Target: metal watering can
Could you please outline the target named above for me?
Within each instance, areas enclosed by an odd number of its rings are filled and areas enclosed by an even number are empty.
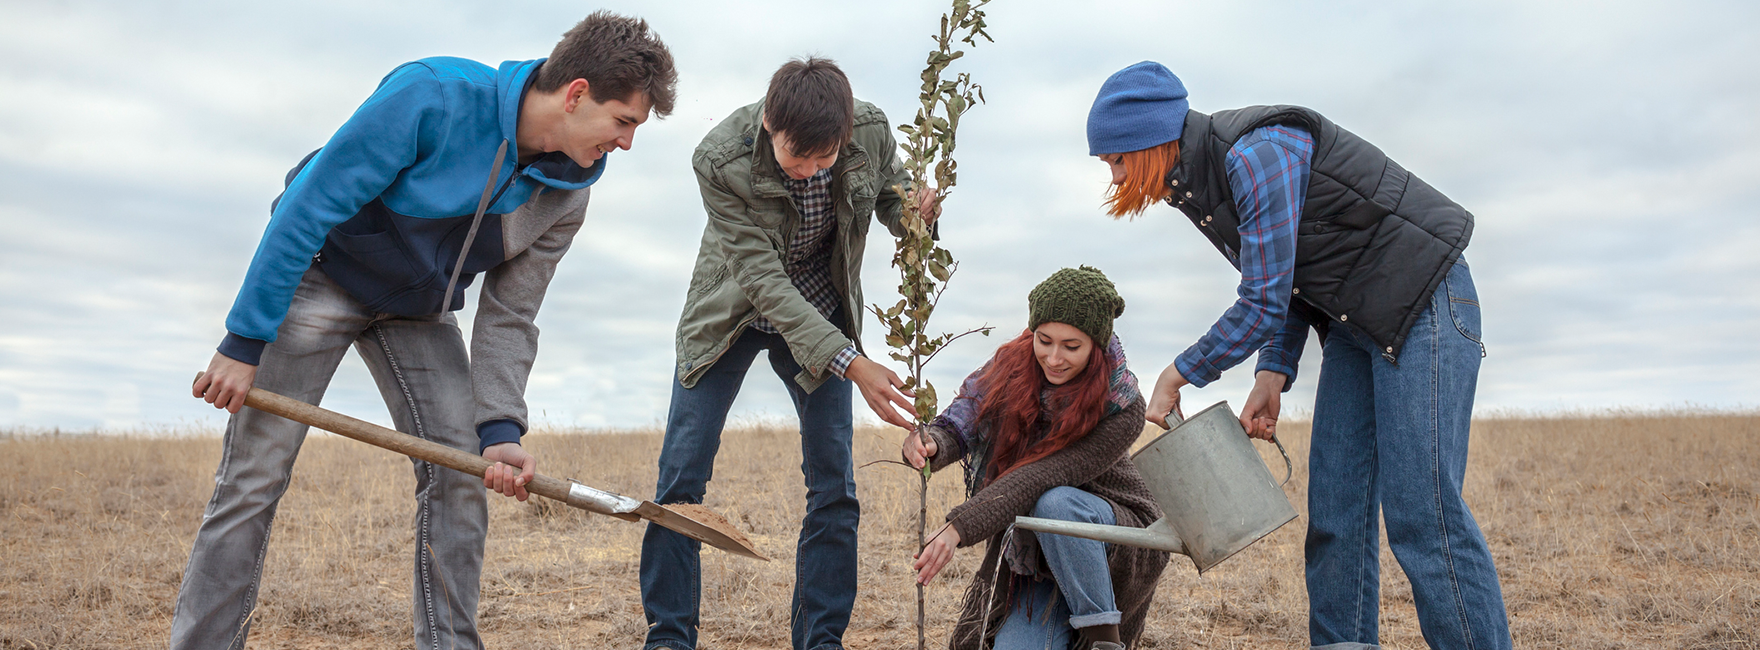
[[[1296,518],[1297,514],[1254,448],[1236,416],[1225,401],[1213,405],[1182,421],[1175,413],[1167,416],[1171,429],[1138,451],[1132,459],[1165,516],[1144,529],[1020,516],[1016,518],[1015,528],[1072,536],[1187,555],[1192,559],[1200,574]],[[1294,469],[1281,442],[1276,442],[1286,464],[1285,484]]]

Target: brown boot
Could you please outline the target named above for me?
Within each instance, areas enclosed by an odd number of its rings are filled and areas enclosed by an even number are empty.
[[[1088,644],[1080,647],[1089,650],[1124,650],[1118,625],[1098,625],[1079,629],[1081,639]]]

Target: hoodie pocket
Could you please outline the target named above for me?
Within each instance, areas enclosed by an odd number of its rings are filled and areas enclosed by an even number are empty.
[[[367,277],[362,278],[388,290],[395,290],[409,287],[421,279],[403,248],[393,233],[389,231],[364,234],[348,234],[338,229],[331,231],[329,239],[336,251],[343,253],[349,260],[356,271]]]

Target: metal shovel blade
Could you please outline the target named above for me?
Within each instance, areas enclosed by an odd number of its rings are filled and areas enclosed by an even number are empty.
[[[641,501],[570,481],[564,502],[574,507],[630,521],[647,520],[713,547],[737,555],[768,561],[724,516],[704,506],[692,504],[675,504],[662,506],[649,501]],[[536,487],[528,486],[528,490],[535,491]]]
[[[681,504],[660,505],[644,500],[634,511],[639,516],[663,527],[729,553],[765,561],[770,560],[758,552],[744,536],[724,517],[701,505]],[[678,510],[689,510],[688,515]]]

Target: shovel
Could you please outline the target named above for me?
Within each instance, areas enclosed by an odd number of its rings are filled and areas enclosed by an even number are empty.
[[[528,492],[562,502],[577,508],[630,521],[646,520],[732,554],[768,561],[725,517],[703,506],[691,504],[659,505],[649,501],[640,501],[580,484],[538,474],[525,487]],[[252,408],[481,478],[493,463],[482,457],[337,413],[259,388],[251,388],[244,403]]]

